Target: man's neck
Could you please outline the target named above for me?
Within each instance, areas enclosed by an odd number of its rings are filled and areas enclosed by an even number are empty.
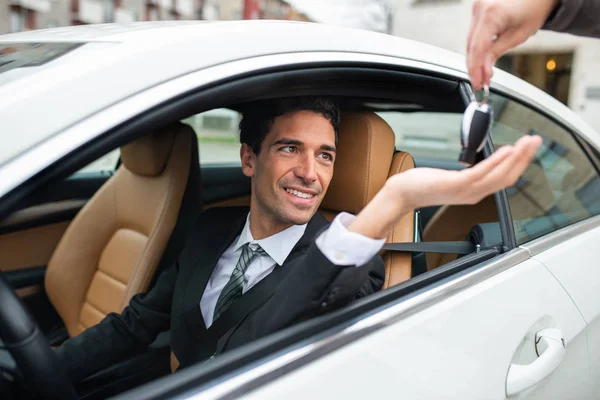
[[[292,226],[292,224],[283,222],[272,217],[273,216],[263,215],[258,211],[251,208],[250,215],[250,231],[254,240],[260,240],[276,234]]]

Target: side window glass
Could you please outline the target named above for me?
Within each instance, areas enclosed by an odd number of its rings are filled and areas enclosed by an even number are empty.
[[[241,119],[241,114],[233,110],[227,109],[216,109],[197,114],[181,121],[193,128],[198,138],[200,165],[212,164],[240,164],[240,160],[239,123]]]
[[[381,111],[376,113],[388,123],[396,135],[396,149],[410,153],[414,157],[452,161],[456,164],[461,150],[460,135],[460,129],[463,115],[459,113],[429,112],[413,112]]]
[[[495,121],[492,127],[492,139],[496,149],[504,145],[513,143],[522,135],[537,134],[543,138],[543,142],[533,161],[516,184],[507,190],[518,245],[569,225],[600,213],[600,181],[597,173],[590,161],[571,133],[544,116],[521,104],[496,94],[490,94],[490,102],[495,112]]]
[[[77,172],[78,173],[92,173],[107,172],[111,173],[115,171],[120,157],[120,149],[116,149],[96,160],[91,163]]]

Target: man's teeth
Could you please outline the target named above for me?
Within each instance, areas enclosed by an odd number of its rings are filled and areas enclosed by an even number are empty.
[[[287,192],[299,197],[304,198],[311,198],[315,195],[312,194],[301,192],[297,190],[291,189],[285,189]]]

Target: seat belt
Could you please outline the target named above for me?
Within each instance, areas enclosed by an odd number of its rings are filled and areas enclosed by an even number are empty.
[[[476,252],[476,247],[471,241],[448,241],[446,242],[410,242],[388,243],[383,246],[382,250],[402,252],[419,253],[437,253],[460,254],[468,254]]]

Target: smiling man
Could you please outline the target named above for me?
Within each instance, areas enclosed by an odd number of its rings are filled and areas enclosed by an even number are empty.
[[[505,146],[491,157],[472,168],[459,172],[419,168],[391,177],[368,205],[356,216],[341,212],[330,225],[318,210],[333,177],[340,112],[333,101],[320,98],[290,98],[262,103],[247,110],[241,123],[241,159],[243,173],[251,179],[251,208],[211,208],[200,217],[176,263],[162,274],[157,283],[148,293],[135,296],[121,314],[110,314],[100,323],[64,343],[56,352],[73,381],[77,381],[152,343],[160,332],[170,329],[170,347],[182,366],[187,366],[276,331],[322,312],[343,306],[355,299],[378,291],[383,283],[384,270],[382,260],[378,255],[387,234],[402,217],[416,208],[432,205],[474,203],[489,194],[513,184],[527,167],[540,143],[540,137],[525,137],[514,146]],[[340,251],[345,254],[343,264],[335,260]]]

